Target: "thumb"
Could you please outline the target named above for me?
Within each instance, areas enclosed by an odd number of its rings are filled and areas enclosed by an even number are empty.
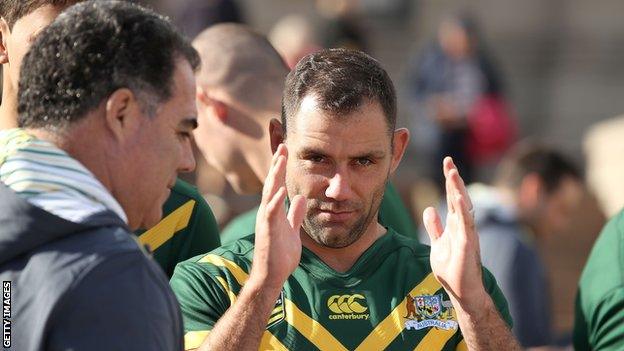
[[[306,211],[306,198],[301,195],[296,195],[291,201],[289,210],[288,215],[288,220],[292,228],[298,231],[302,224]]]
[[[440,237],[443,233],[443,229],[440,217],[438,214],[436,209],[432,207],[429,207],[424,210],[423,215],[423,223],[427,232],[432,243]]]

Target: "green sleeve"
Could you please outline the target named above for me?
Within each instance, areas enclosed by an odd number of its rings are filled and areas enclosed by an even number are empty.
[[[255,232],[255,225],[258,207],[256,207],[236,217],[230,221],[228,225],[224,228],[221,234],[221,242],[223,245],[228,244],[237,240],[241,238],[249,235]]]
[[[621,287],[614,290],[602,298],[601,301],[597,301],[595,307],[585,315],[579,306],[577,306],[574,335],[574,345],[576,350],[614,351],[619,350],[624,350],[624,288]]]
[[[494,277],[484,266],[483,268],[483,280],[486,290],[489,294],[502,318],[506,322],[510,329],[513,327],[513,322],[506,299],[504,295],[498,286]]]
[[[177,266],[171,279],[170,284],[177,298],[181,308],[184,324],[184,332],[211,330],[218,320],[226,311],[230,307],[230,302],[224,289],[213,277],[206,269],[196,262],[187,261],[181,263]]]
[[[378,217],[379,221],[382,225],[393,229],[400,234],[413,239],[418,240],[418,232],[414,222],[395,187],[391,183],[387,183],[384,195],[381,203]]]

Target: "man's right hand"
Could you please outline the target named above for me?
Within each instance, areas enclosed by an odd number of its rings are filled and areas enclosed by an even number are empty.
[[[273,156],[271,167],[264,184],[261,203],[257,215],[255,233],[255,246],[250,281],[256,282],[267,288],[280,290],[283,284],[298,265],[301,257],[302,245],[300,237],[300,228],[306,211],[305,198],[299,194],[292,198],[288,214],[286,214],[284,203],[287,194],[285,183],[287,156],[287,150],[285,145],[281,144]]]

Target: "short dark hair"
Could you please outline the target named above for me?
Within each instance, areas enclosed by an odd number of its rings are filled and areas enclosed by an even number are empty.
[[[530,174],[535,174],[541,179],[547,194],[551,194],[557,190],[562,181],[566,178],[571,178],[581,182],[582,176],[580,171],[574,163],[557,150],[547,146],[534,143],[527,142],[519,144],[508,153],[501,162],[497,171],[496,180],[498,184],[514,188],[519,187],[524,177]]]
[[[199,65],[199,56],[188,40],[178,33],[171,23],[162,16],[131,3],[120,1],[87,1],[69,8],[39,35],[26,55],[21,66],[18,94],[18,123],[20,127],[55,129],[62,129],[71,123],[82,118],[119,88],[128,88],[134,92],[148,115],[153,115],[158,104],[169,99],[172,93],[174,72],[177,59],[186,59],[195,70]]]
[[[65,7],[81,1],[83,0],[0,0],[0,16],[4,18],[11,30],[15,23],[21,18],[29,14],[39,8],[47,5],[51,5],[57,7]]]
[[[315,96],[320,108],[333,114],[345,114],[356,110],[368,102],[379,102],[385,115],[390,133],[395,130],[397,109],[395,89],[389,76],[378,61],[363,52],[359,51],[339,48],[341,49],[328,49],[310,54],[301,59],[296,66],[287,76],[282,101],[282,122],[285,133],[288,120],[296,114],[304,97],[310,95]]]

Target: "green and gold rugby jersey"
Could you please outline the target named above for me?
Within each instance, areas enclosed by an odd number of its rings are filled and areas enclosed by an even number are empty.
[[[454,310],[445,291],[433,276],[429,262],[429,247],[399,235],[390,228],[387,233],[366,250],[351,269],[343,274],[335,271],[304,247],[300,264],[286,282],[270,317],[260,346],[261,350],[384,350],[462,350],[467,348],[459,331]],[[234,302],[250,271],[253,252],[253,235],[204,255],[197,256],[178,265],[171,280],[172,287],[180,303],[184,319],[185,337],[185,349],[197,348],[218,320]],[[492,275],[484,269],[484,284],[505,320],[511,325],[511,319],[506,302]]]

